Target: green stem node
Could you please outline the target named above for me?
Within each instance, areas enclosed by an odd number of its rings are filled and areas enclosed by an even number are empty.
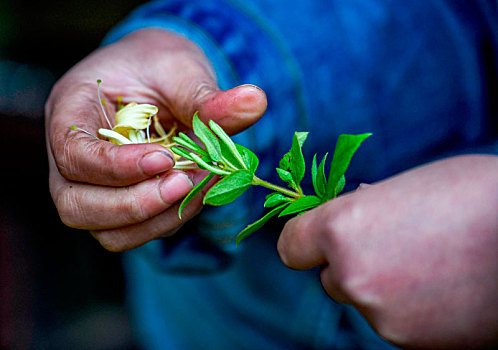
[[[297,199],[302,197],[303,195],[302,193],[294,192],[283,187],[276,185],[273,184],[263,180],[254,175],[252,183],[252,185],[256,185],[260,186],[280,192],[290,197]]]

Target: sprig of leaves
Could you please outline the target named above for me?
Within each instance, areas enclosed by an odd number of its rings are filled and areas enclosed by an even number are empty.
[[[285,183],[286,187],[279,186],[268,182],[257,177],[256,172],[259,162],[257,156],[249,149],[233,142],[220,126],[211,120],[207,125],[202,122],[196,113],[193,118],[193,131],[205,147],[198,145],[184,133],[180,133],[172,139],[180,146],[174,146],[170,149],[180,156],[197,164],[199,168],[207,170],[211,173],[190,191],[181,204],[179,210],[180,218],[184,208],[211,180],[216,175],[222,178],[209,189],[203,200],[204,204],[219,206],[227,204],[235,200],[253,185],[265,187],[273,191],[266,196],[264,207],[270,210],[260,219],[246,227],[236,238],[237,244],[254,232],[261,228],[265,223],[273,217],[302,213],[336,197],[345,188],[345,174],[353,156],[363,141],[371,135],[370,133],[355,135],[342,134],[338,138],[327,177],[326,168],[327,153],[319,163],[316,155],[314,155],[311,168],[312,181],[315,194],[306,196],[300,186],[305,174],[306,165],[302,150],[304,144],[308,136],[308,132],[294,132],[291,149],[282,157],[276,170],[281,180]]]

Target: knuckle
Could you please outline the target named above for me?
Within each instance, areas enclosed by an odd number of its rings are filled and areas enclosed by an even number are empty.
[[[99,231],[91,231],[92,236],[96,239],[103,248],[111,252],[122,252],[129,249],[129,242],[124,241],[119,234],[114,234],[113,232]]]
[[[71,191],[71,187],[67,190],[61,190],[57,191],[53,198],[54,198],[54,202],[62,222],[69,227],[80,228],[82,225],[84,213],[81,209],[76,193],[73,191]]]
[[[63,135],[57,135],[53,137],[52,144],[52,149],[55,162],[59,171],[62,176],[68,179],[71,179],[74,172],[74,165],[75,161],[73,152],[71,152],[73,142],[75,136],[67,133]]]
[[[129,187],[126,187],[126,191],[129,193],[123,198],[127,198],[122,201],[120,205],[119,212],[124,214],[127,222],[141,222],[149,218],[151,215],[143,204],[146,200],[146,196],[141,194],[137,191],[133,190]]]
[[[365,308],[370,308],[373,303],[373,296],[369,291],[369,284],[365,280],[364,276],[354,273],[350,270],[343,270],[341,276],[339,277],[341,289],[343,293],[348,299],[353,301],[355,305],[359,305]]]
[[[58,169],[61,175],[67,179],[79,181],[84,179],[85,175],[86,166],[85,161],[87,159],[86,155],[93,154],[94,152],[100,156],[97,147],[99,142],[94,142],[98,140],[88,140],[89,136],[78,133],[73,133],[69,132],[58,136],[54,136],[52,144],[54,158]]]
[[[57,167],[61,175],[68,180],[88,182],[93,181],[105,184],[121,185],[124,180],[127,169],[115,162],[119,157],[118,151],[120,147],[112,145],[106,142],[102,142],[98,139],[93,139],[88,135],[81,133],[70,133],[60,137],[54,137],[52,144],[53,155]]]
[[[358,220],[362,221],[358,216],[360,209],[358,205],[354,201],[347,197],[343,197],[333,200],[336,201],[334,205],[324,206],[323,210],[325,211],[322,217],[326,218],[323,228],[323,233],[330,246],[340,247],[343,248],[348,246],[353,232],[356,230],[354,226]]]
[[[129,162],[133,158],[126,154],[127,148],[123,146],[117,146],[110,143],[105,143],[99,142],[94,145],[95,149],[91,150],[95,154],[97,158],[101,160],[105,166],[101,175],[103,183],[115,185],[123,185],[128,184],[128,179],[136,170],[134,161],[133,163],[133,167],[130,167]]]
[[[198,82],[193,86],[191,88],[192,93],[191,96],[191,100],[190,102],[194,104],[205,100],[209,98],[213,91],[213,87],[211,82],[203,81],[199,82]]]
[[[322,216],[327,218],[323,227],[322,240],[325,249],[328,253],[330,260],[330,264],[334,266],[334,274],[337,285],[341,292],[347,299],[356,302],[363,300],[368,287],[367,284],[365,270],[362,265],[362,257],[357,255],[357,247],[356,232],[358,231],[357,222],[362,220],[358,218],[362,209],[354,200],[350,200],[347,196],[341,198],[335,199],[336,203],[334,205],[324,206],[325,214]]]
[[[184,81],[181,85],[181,91],[188,91],[188,97],[182,100],[180,108],[182,114],[190,118],[195,111],[200,109],[202,103],[206,101],[212,95],[213,91],[213,85],[211,81],[205,80],[193,79],[188,81]]]

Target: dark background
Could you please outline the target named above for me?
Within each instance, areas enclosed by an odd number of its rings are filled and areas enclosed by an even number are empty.
[[[120,254],[106,252],[87,232],[68,228],[61,223],[49,194],[47,156],[45,147],[43,106],[53,84],[63,73],[97,47],[107,31],[135,7],[144,2],[135,0],[115,1],[99,0],[75,1],[59,0],[47,2],[0,0],[0,148],[1,152],[0,215],[0,349],[136,349],[131,339],[123,298],[125,285],[121,272]]]

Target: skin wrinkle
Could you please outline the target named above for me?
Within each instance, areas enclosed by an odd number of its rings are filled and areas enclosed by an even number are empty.
[[[79,176],[84,170],[78,165],[82,165],[77,160],[79,156],[77,153],[72,151],[73,148],[72,145],[80,142],[81,139],[88,139],[88,141],[84,142],[85,147],[90,143],[94,141],[89,135],[84,134],[80,134],[80,132],[74,132],[73,130],[73,134],[67,136],[62,146],[63,148],[62,152],[57,152],[55,153],[61,156],[57,163],[60,173],[66,178],[77,181],[81,177]],[[68,129],[69,134],[72,130]]]
[[[212,83],[205,81],[200,81],[194,86],[192,86],[190,91],[194,91],[193,92],[186,106],[184,107],[186,111],[190,111],[189,115],[192,115],[195,111],[199,109],[204,102],[210,99],[215,96],[215,94],[218,90],[213,88]]]
[[[95,214],[91,211],[87,211],[79,204],[81,203],[79,199],[78,194],[74,186],[60,186],[58,192],[56,206],[57,206],[61,220],[68,226],[74,228],[86,228],[84,222],[88,221],[88,218]]]
[[[149,193],[153,191],[152,189],[142,194],[141,191],[131,190],[129,186],[127,186],[122,189],[129,193],[126,197],[131,199],[124,202],[124,206],[119,208],[119,213],[126,213],[124,221],[132,223],[133,222],[143,222],[148,218],[148,214],[145,210],[140,204],[142,198],[147,198]],[[156,196],[157,196],[157,191],[154,191]]]
[[[73,151],[74,149],[78,150],[78,147],[72,147],[72,145],[79,144],[83,138],[89,141],[82,144],[94,143],[95,139],[88,135],[77,131],[71,130],[70,126],[57,125],[55,126],[51,125],[50,130],[59,130],[55,135],[56,136],[53,143],[52,141],[51,147],[53,151],[52,153],[57,161],[56,163],[61,173],[62,174],[69,179],[78,180],[82,169],[77,168],[79,154]],[[88,124],[86,116],[88,115],[88,112],[79,111],[78,115],[76,119],[81,128],[86,130],[92,133],[94,126]],[[62,146],[62,151],[59,150]]]
[[[101,206],[106,206],[104,202],[99,202],[99,206],[92,206],[87,210],[82,210],[88,206],[87,203],[91,203],[94,201],[93,197],[94,191],[83,191],[83,196],[81,193],[81,188],[88,187],[88,185],[75,183],[69,186],[61,186],[55,191],[56,203],[64,222],[69,226],[78,228],[91,229],[101,228],[105,225],[115,226],[117,224],[104,224],[107,219],[103,220],[102,216],[107,217],[110,212],[102,212]],[[115,202],[111,220],[121,222],[124,220],[129,223],[133,223],[146,220],[150,214],[142,212],[142,209],[138,203],[134,204],[139,196],[135,194],[142,189],[128,187],[116,188],[108,187],[106,189],[105,200],[110,201],[123,195],[123,191],[128,191],[127,200],[123,201]],[[73,196],[79,193],[78,198]],[[80,218],[77,220],[73,220],[74,217]],[[141,215],[136,213],[141,211]],[[153,184],[147,184],[148,187]]]

